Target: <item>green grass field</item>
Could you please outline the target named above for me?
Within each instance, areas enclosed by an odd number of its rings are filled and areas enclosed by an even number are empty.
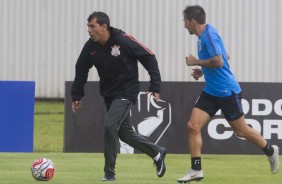
[[[64,106],[63,102],[37,102],[35,106],[34,153],[0,153],[0,184],[25,184],[40,183],[32,178],[30,170],[31,165],[35,159],[42,157],[47,157],[53,161],[56,169],[54,178],[47,183],[62,184],[89,184],[102,183],[104,157],[102,153],[63,153],[63,140]],[[203,155],[203,164],[205,179],[200,182],[190,182],[197,184],[282,184],[282,172],[272,176],[269,169],[269,165],[266,157],[262,155]],[[166,158],[167,172],[163,178],[158,178],[155,173],[152,160],[144,154],[127,155],[119,154],[116,167],[117,180],[113,183],[128,184],[166,184],[177,183],[176,179],[182,176],[186,171],[190,165],[190,156],[183,154],[168,154]]]
[[[64,102],[61,102],[55,101],[53,102],[36,102],[35,104],[34,129],[34,152],[62,152],[63,150],[63,145],[64,111]]]
[[[103,183],[101,179],[103,175],[103,154],[99,153],[25,153],[0,153],[0,184],[26,184],[39,183],[31,177],[30,167],[35,158],[44,157],[51,159],[54,163],[56,168],[54,178],[48,183],[61,184],[88,184]],[[281,172],[273,176],[270,172],[265,156],[254,156],[214,155],[203,155],[203,165],[205,173],[205,179],[196,183],[201,184],[275,184],[281,184],[282,180]],[[181,154],[168,154],[166,158],[167,172],[163,178],[158,178],[155,173],[155,169],[150,158],[143,154],[137,154],[133,155],[118,155],[116,170],[117,180],[115,183],[126,184],[166,184],[177,183],[176,179],[184,174],[189,165],[188,156]]]

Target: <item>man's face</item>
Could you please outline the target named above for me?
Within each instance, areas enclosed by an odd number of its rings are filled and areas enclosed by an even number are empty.
[[[193,20],[190,20],[184,17],[184,27],[188,30],[191,35],[194,34],[195,34],[194,29],[194,24]]]
[[[104,39],[103,36],[104,38],[104,32],[106,28],[106,25],[105,24],[101,26],[97,23],[97,18],[93,18],[90,22],[87,23],[88,28],[88,32],[90,37],[93,42],[98,42],[98,43]]]

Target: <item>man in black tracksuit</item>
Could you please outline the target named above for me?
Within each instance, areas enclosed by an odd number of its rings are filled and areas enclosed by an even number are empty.
[[[71,92],[72,98],[72,109],[74,113],[81,107],[81,99],[84,95],[84,86],[87,81],[89,69],[94,65],[97,69],[100,80],[100,92],[104,99],[107,109],[105,120],[104,145],[104,152],[105,162],[104,171],[105,173],[103,181],[115,181],[115,166],[117,154],[117,150],[119,145],[119,139],[133,147],[145,153],[153,159],[156,166],[157,176],[162,177],[166,170],[164,160],[166,153],[166,149],[150,142],[145,138],[134,130],[130,121],[129,110],[131,105],[136,101],[139,91],[138,68],[138,61],[143,65],[148,72],[151,79],[148,91],[158,100],[161,87],[161,79],[157,61],[153,53],[131,36],[116,28],[110,27],[110,20],[106,13],[100,12],[94,12],[89,16],[87,25],[90,38],[85,44],[77,61],[76,66],[75,78],[73,83]]]

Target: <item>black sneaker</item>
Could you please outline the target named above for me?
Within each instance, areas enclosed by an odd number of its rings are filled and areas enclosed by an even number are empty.
[[[164,162],[166,154],[166,148],[162,147],[160,149],[160,157],[158,161],[154,161],[154,165],[156,166],[156,172],[158,176],[158,177],[162,177],[165,174],[166,170],[165,162]]]
[[[114,175],[113,176],[105,175],[102,179],[102,181],[115,181],[116,179]]]

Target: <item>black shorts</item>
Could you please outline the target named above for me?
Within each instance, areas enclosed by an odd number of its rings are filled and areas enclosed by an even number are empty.
[[[221,109],[227,121],[233,121],[238,119],[244,115],[241,102],[242,97],[241,93],[237,94],[236,94],[232,92],[232,96],[222,97],[218,97],[210,95],[207,93],[203,91],[199,97],[198,98],[194,106],[206,112],[210,115],[211,118],[215,115],[218,110]]]

